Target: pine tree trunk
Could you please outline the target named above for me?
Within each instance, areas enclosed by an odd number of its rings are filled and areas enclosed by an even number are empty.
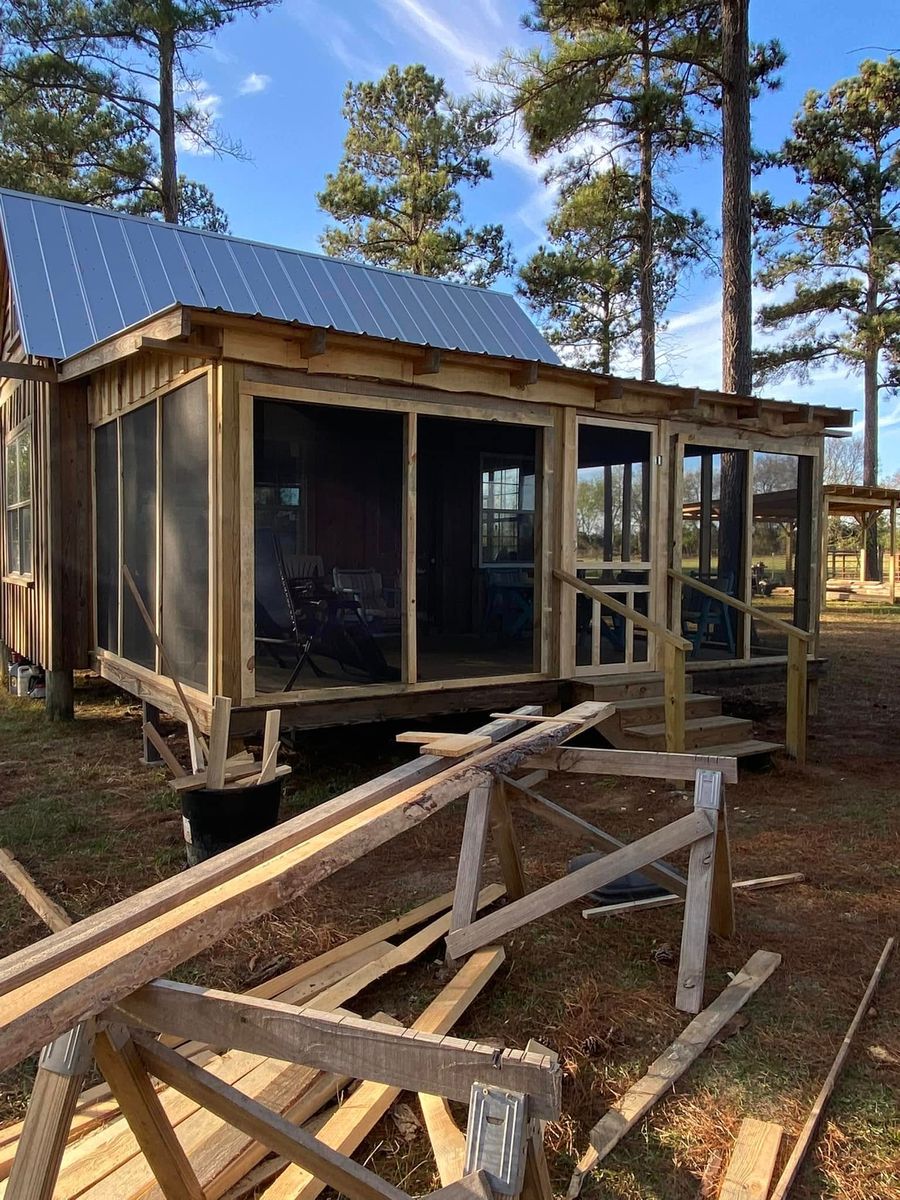
[[[878,482],[878,351],[876,347],[868,351],[864,364],[864,453],[863,484],[874,487]],[[873,516],[866,529],[865,550],[865,579],[879,582],[882,577],[882,566],[878,542],[878,518]]]
[[[179,218],[177,179],[177,162],[175,126],[174,71],[175,48],[173,35],[170,31],[160,32],[158,41],[159,55],[159,127],[162,206],[164,221],[177,222]]]
[[[722,61],[724,80],[722,100],[723,172],[722,237],[723,241],[722,352],[722,386],[724,391],[748,395],[752,392],[752,296],[751,292],[750,141],[749,26],[749,0],[722,0]]]
[[[655,358],[654,242],[653,232],[652,141],[651,130],[644,125],[639,132],[640,167],[639,172],[640,247],[640,318],[641,326],[642,380],[652,380],[656,377]],[[651,82],[650,61],[649,28],[645,21],[642,39],[642,83],[645,95],[649,92]]]

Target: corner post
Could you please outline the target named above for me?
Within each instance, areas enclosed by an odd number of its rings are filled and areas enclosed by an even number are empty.
[[[242,615],[243,591],[248,582],[244,578],[242,546],[242,496],[241,481],[242,459],[240,409],[240,384],[243,368],[231,361],[221,361],[211,374],[212,405],[215,435],[213,506],[211,526],[214,550],[210,609],[214,628],[215,663],[211,691],[239,703],[242,697],[243,662]]]
[[[786,717],[786,753],[800,765],[804,765],[806,761],[807,727],[807,646],[805,640],[796,636],[790,636],[788,643],[787,712]]]

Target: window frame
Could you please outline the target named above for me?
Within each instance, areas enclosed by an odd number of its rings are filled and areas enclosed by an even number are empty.
[[[32,417],[27,417],[6,435],[4,449],[3,478],[4,526],[3,532],[5,552],[5,578],[18,583],[32,582],[34,578],[34,526],[33,515],[34,493],[34,443]],[[28,442],[28,497],[9,502],[9,477],[10,449],[27,436]],[[21,551],[21,513],[27,509],[29,515],[30,532],[27,570],[21,570],[23,563]],[[11,561],[10,513],[16,513],[19,527],[19,554],[16,569]],[[21,482],[21,472],[17,462],[16,472],[17,484]]]
[[[479,455],[478,542],[478,568],[494,570],[534,568],[536,558],[539,476],[537,465],[537,454],[530,459],[522,455],[501,452],[483,451]],[[501,560],[497,561],[485,558],[485,519],[488,514],[494,519],[501,515],[519,520],[524,516],[532,517],[532,555],[530,559]],[[486,507],[484,496],[486,462],[495,464],[490,470],[503,470],[514,466],[519,472],[519,505],[515,508]],[[531,477],[534,481],[534,495],[531,509],[521,507],[525,480],[528,476],[527,464],[531,462]]]

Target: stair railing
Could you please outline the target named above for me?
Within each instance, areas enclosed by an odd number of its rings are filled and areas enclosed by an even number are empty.
[[[670,568],[667,574],[683,588],[688,587],[713,598],[787,635],[788,641],[786,728],[785,745],[786,753],[801,765],[806,762],[808,645],[814,638],[814,634],[779,618],[765,610],[729,595],[699,579]]]
[[[663,649],[664,698],[666,750],[670,753],[683,753],[685,749],[686,656],[692,643],[601,589],[561,569],[553,569],[555,578],[585,595],[657,638]]]

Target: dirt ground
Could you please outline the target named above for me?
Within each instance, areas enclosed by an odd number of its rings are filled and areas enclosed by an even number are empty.
[[[885,940],[900,924],[900,616],[845,609],[824,617],[823,651],[832,664],[810,732],[809,765],[801,771],[782,759],[767,773],[747,773],[727,791],[733,862],[737,879],[801,870],[807,881],[785,890],[739,895],[737,937],[711,943],[706,998],[708,1002],[757,948],[779,951],[784,962],[718,1042],[607,1159],[582,1192],[590,1200],[684,1200],[714,1195],[742,1116],[753,1116],[785,1125],[785,1157],[841,1041]],[[548,1151],[555,1188],[562,1192],[591,1126],[685,1025],[672,1006],[675,984],[680,918],[678,908],[588,922],[576,904],[508,937],[506,965],[454,1031],[523,1047],[530,1036],[558,1050],[565,1069],[563,1121],[548,1128]],[[139,766],[139,712],[114,691],[86,678],[79,692],[78,719],[71,727],[49,729],[37,704],[0,697],[0,839],[73,916],[83,916],[179,869],[184,861],[180,812],[161,772]],[[233,989],[247,986],[452,886],[463,814],[456,805],[347,869],[303,899],[237,933],[175,974]],[[900,958],[894,958],[860,1034],[814,1149],[792,1196],[798,1199],[884,1200],[900,1196]],[[405,757],[393,742],[394,726],[305,736],[298,747],[284,816],[293,814]],[[621,838],[631,840],[689,810],[688,798],[655,781],[561,776],[542,790]],[[425,1133],[406,1142],[388,1119],[366,1144],[374,1167],[415,1195],[430,1191],[437,1181]],[[366,1016],[381,1008],[409,1021],[436,994],[444,977],[437,947],[433,956],[358,998],[357,1009]],[[516,819],[530,884],[549,882],[583,847],[522,813]],[[782,740],[783,688],[729,695],[728,711],[755,717],[758,736]],[[0,950],[8,952],[44,935],[42,927],[10,889],[0,889]],[[34,1064],[0,1078],[0,1104],[6,1117],[21,1113]]]

